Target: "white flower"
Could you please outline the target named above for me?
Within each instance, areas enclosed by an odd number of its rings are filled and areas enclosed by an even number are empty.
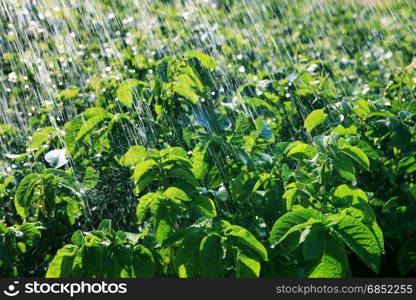
[[[68,163],[68,161],[65,156],[66,150],[65,148],[61,149],[57,149],[50,151],[45,155],[45,159],[52,167],[57,168],[58,168]]]

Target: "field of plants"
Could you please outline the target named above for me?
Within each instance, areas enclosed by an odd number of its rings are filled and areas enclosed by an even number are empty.
[[[0,277],[325,277],[416,277],[416,1],[222,0],[67,0],[0,0]]]

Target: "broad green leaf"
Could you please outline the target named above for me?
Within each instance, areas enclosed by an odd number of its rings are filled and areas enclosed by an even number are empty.
[[[84,173],[82,180],[82,185],[88,189],[90,189],[92,188],[98,183],[99,179],[98,175],[96,174],[95,169],[91,167],[87,167]]]
[[[112,221],[108,219],[103,219],[105,220],[102,220],[98,228],[98,231],[102,231],[108,233],[110,233],[112,230]]]
[[[374,234],[367,226],[357,219],[348,215],[340,215],[338,222],[332,227],[336,233],[340,236],[348,247],[357,254],[366,265],[376,273],[379,271],[381,250],[378,242]]]
[[[289,234],[298,230],[303,229],[313,224],[320,222],[321,216],[317,210],[307,208],[309,209],[300,209],[293,211],[287,213],[280,217],[274,224],[271,231],[269,239],[272,246],[283,241]]]
[[[353,109],[356,114],[362,118],[366,119],[365,118],[371,113],[371,111],[370,107],[367,101],[363,100],[357,100],[356,103],[357,105],[358,106]]]
[[[216,233],[211,233],[202,239],[199,249],[201,272],[202,277],[209,278],[224,278],[223,255],[223,250],[221,241],[221,237]]]
[[[363,201],[368,202],[368,197],[364,191],[356,187],[349,186],[349,185],[344,184],[339,186],[335,189],[333,196],[339,198],[349,198],[350,200],[350,204],[358,203],[360,200]]]
[[[65,124],[65,135],[64,137],[65,147],[67,151],[67,154],[71,154],[75,151],[78,142],[76,137],[80,129],[83,125],[84,123],[80,115],[71,121]]]
[[[117,90],[117,96],[118,100],[128,107],[131,107],[133,102],[133,94],[134,88],[141,84],[142,84],[142,82],[136,79],[127,79],[120,84]]]
[[[332,130],[332,132],[334,132],[342,136],[349,135],[356,135],[358,132],[357,127],[354,125],[352,125],[347,128],[341,125],[338,125],[337,127]]]
[[[158,173],[156,170],[152,171],[152,170],[148,172],[141,176],[139,181],[136,182],[135,188],[135,192],[137,193],[141,193],[147,186],[149,184],[157,178],[158,174]]]
[[[356,161],[356,162],[366,170],[369,170],[370,164],[369,160],[365,152],[358,147],[349,145],[345,140],[341,138],[339,141],[339,149],[346,154]]]
[[[162,161],[162,163],[165,169],[171,168],[173,164],[174,165],[178,167],[182,167],[186,169],[192,169],[192,165],[191,160],[190,161],[187,157],[185,158],[180,156],[174,155],[169,155],[167,158]]]
[[[83,235],[81,230],[78,230],[74,232],[71,237],[71,243],[79,247],[81,247],[83,245],[84,241]]]
[[[317,126],[325,122],[326,116],[326,115],[323,109],[319,109],[311,112],[307,117],[304,122],[304,127],[309,133]]]
[[[187,194],[182,190],[178,188],[174,187],[170,187],[164,192],[164,196],[176,199],[182,201],[189,201],[191,200]]]
[[[368,198],[365,192],[358,188],[346,185],[339,185],[334,192],[334,204],[339,207],[347,207],[344,211],[362,221],[366,225],[367,225],[376,237],[378,243],[380,248],[381,253],[384,253],[384,240],[383,233],[377,223],[376,219],[376,215],[372,207],[368,202]]]
[[[196,104],[200,98],[190,86],[184,82],[177,82],[173,87],[173,91],[177,94],[187,99],[193,103],[194,104]]]
[[[140,198],[139,203],[136,210],[136,215],[139,223],[143,222],[143,220],[148,209],[152,202],[158,199],[159,195],[156,193],[149,193]]]
[[[260,274],[261,265],[260,262],[248,256],[247,256],[239,251],[237,255],[236,270],[236,277],[239,278],[258,278]]]
[[[203,237],[203,235],[196,233],[189,233],[181,240],[176,251],[175,258],[174,260],[178,275],[181,278],[191,278],[195,277],[199,274],[200,268],[199,246]]]
[[[73,277],[72,268],[73,263],[78,250],[78,247],[74,245],[65,245],[64,247],[58,250],[54,258],[49,265],[48,269],[45,276],[47,278],[60,278]]]
[[[64,99],[69,99],[76,98],[78,96],[80,89],[81,88],[68,88],[70,89],[66,89],[59,92],[58,97]]]
[[[119,163],[124,166],[135,165],[144,160],[146,156],[146,149],[142,146],[135,145],[130,147],[128,151],[120,158]]]
[[[110,113],[105,110],[104,108],[100,107],[90,107],[92,108],[87,108],[82,114],[86,119],[90,119],[96,117],[101,117],[105,119],[111,119],[113,116],[114,115]]]
[[[179,147],[170,147],[165,149],[164,149],[159,152],[161,156],[165,158],[174,157],[181,157],[181,158],[189,160],[188,154],[187,153],[183,148]]]
[[[126,247],[116,247],[112,249],[105,248],[101,246],[95,248],[96,252],[96,257],[100,257],[101,267],[96,270],[96,277],[111,277],[130,278],[134,276],[134,266],[133,259],[134,255],[130,249]],[[111,267],[111,261],[113,262],[115,267]],[[110,261],[110,266],[107,265]],[[101,273],[103,275],[97,275]]]
[[[64,199],[66,200],[70,199],[70,201],[67,201],[67,204],[65,209],[68,220],[71,225],[72,225],[75,223],[77,216],[81,215],[81,213],[82,213],[80,209],[77,201],[69,197],[65,197]]]
[[[350,181],[356,181],[355,173],[355,169],[354,165],[348,157],[342,154],[338,154],[333,161],[333,164],[334,168],[339,175],[343,178]]]
[[[144,175],[150,171],[153,167],[157,165],[157,163],[153,160],[146,160],[141,162],[136,165],[133,174],[133,179],[134,179],[136,183],[140,181]]]
[[[296,195],[297,195],[297,190],[296,188],[294,189],[290,189],[285,192],[282,196],[283,199],[285,199],[286,206],[286,210],[289,211],[291,208]]]
[[[167,177],[170,178],[178,178],[190,184],[195,187],[199,185],[198,182],[192,172],[182,168],[175,167],[175,168],[170,169],[167,173]]]
[[[40,174],[36,173],[26,175],[20,183],[16,191],[14,198],[14,204],[17,212],[22,218],[26,217],[27,210],[33,197],[36,186],[40,183]]]
[[[328,231],[322,226],[313,226],[311,231],[307,236],[303,244],[303,255],[306,260],[313,260],[316,264],[309,272],[308,278],[342,278],[348,276],[349,272],[348,258],[344,247],[338,239],[330,235]]]
[[[416,268],[416,239],[414,236],[413,238],[407,239],[401,246],[398,252],[397,257],[397,265],[398,269],[402,276],[406,276],[410,271]]]
[[[287,153],[287,155],[298,159],[309,159],[315,156],[316,154],[316,150],[311,145],[303,143],[297,143],[297,144],[293,146],[289,146]]]
[[[205,162],[204,162],[207,146],[205,146],[201,143],[198,143],[193,150],[192,155],[191,161],[192,163],[192,171],[196,178],[199,179],[203,178],[207,172],[207,166]]]
[[[216,64],[213,58],[203,53],[198,52],[194,51],[190,51],[185,54],[190,58],[197,58],[200,62],[202,66],[208,69],[216,69]]]
[[[174,234],[174,230],[172,225],[173,223],[171,219],[172,211],[171,202],[166,200],[162,198],[157,198],[151,205],[152,213],[154,217],[155,223],[154,225],[155,229],[155,235],[156,241],[158,245],[162,245],[170,236],[170,235]]]
[[[82,126],[79,131],[76,137],[76,140],[80,140],[99,125],[100,125],[101,122],[104,121],[104,117],[100,115],[87,120]]]
[[[192,201],[192,204],[195,205],[199,212],[208,218],[213,218],[217,216],[217,212],[215,204],[213,200],[208,197],[201,195],[199,195],[196,199]]]
[[[268,256],[267,251],[263,245],[259,242],[253,234],[244,228],[240,226],[236,225],[231,225],[226,227],[224,231],[224,235],[228,237],[233,237],[236,239],[237,243],[240,243],[248,247],[258,255],[264,261],[268,259]]]
[[[28,147],[32,149],[36,149],[40,147],[48,141],[55,137],[57,133],[55,128],[53,127],[45,127],[40,130],[36,131],[35,132],[31,138]]]
[[[76,178],[66,172],[66,171],[58,169],[47,169],[42,173],[46,174],[50,174],[56,177],[58,181],[57,182],[59,186],[64,187],[70,190],[76,194],[78,195],[81,191],[81,187],[79,183],[76,179]]]
[[[133,254],[132,263],[133,261],[133,268],[135,277],[142,278],[151,278],[155,276],[155,262],[152,254],[151,251],[142,245],[137,245],[139,246],[134,247]]]

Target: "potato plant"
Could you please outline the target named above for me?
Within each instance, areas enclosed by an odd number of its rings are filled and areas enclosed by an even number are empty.
[[[29,40],[0,31],[1,66],[0,167],[0,277],[180,277],[303,277],[322,278],[394,276],[414,276],[416,271],[416,67],[414,60],[415,34],[407,26],[414,23],[415,4],[403,0],[370,5],[345,3],[341,1],[318,4],[313,1],[277,1],[257,14],[261,4],[250,4],[257,22],[247,22],[247,10],[237,1],[217,1],[208,9],[199,8],[196,13],[221,25],[210,31],[186,14],[181,1],[156,1],[145,8],[149,13],[166,19],[156,21],[151,34],[143,28],[128,25],[140,14],[130,1],[101,1],[100,11],[109,18],[107,23],[95,25],[113,38],[119,55],[112,53],[102,41],[106,36],[81,25],[83,17],[93,13],[83,4],[67,10],[56,10],[49,21],[57,28],[66,23],[82,45],[77,53],[63,50],[52,27],[46,29],[42,39],[33,31]],[[35,70],[28,68],[17,43],[34,45],[51,68],[50,79],[60,83],[51,90]],[[0,13],[0,25],[14,24],[13,16]],[[41,27],[48,20],[35,18]],[[260,32],[258,44],[251,39]],[[8,26],[19,33],[19,27]],[[70,64],[72,73],[63,65]]]

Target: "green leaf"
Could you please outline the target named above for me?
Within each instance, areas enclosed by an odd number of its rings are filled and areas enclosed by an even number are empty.
[[[66,172],[67,171],[56,169],[47,169],[42,173],[45,174],[49,174],[55,176],[57,179],[57,184],[62,187],[64,187],[70,190],[76,194],[78,195],[81,191],[81,187],[79,183],[76,179],[76,178]]]
[[[352,146],[347,143],[346,140],[341,138],[339,141],[339,149],[353,159],[366,170],[369,170],[370,164],[369,160],[367,156],[363,150],[356,146]]]
[[[199,179],[203,178],[207,172],[207,165],[204,161],[207,146],[205,146],[201,143],[200,143],[196,145],[194,149],[193,148],[191,163],[192,161],[192,171],[196,178]]]
[[[237,255],[236,270],[236,277],[239,278],[258,278],[260,274],[261,265],[260,262],[240,252],[239,251]]]
[[[287,151],[287,155],[293,157],[297,159],[309,159],[315,156],[316,154],[316,150],[311,145],[303,143],[298,142],[294,145],[289,146]]]
[[[285,199],[286,209],[287,211],[291,210],[292,206],[294,200],[296,195],[297,195],[298,191],[295,187],[294,189],[290,189],[285,192],[282,196],[283,199]]]
[[[112,221],[108,219],[103,219],[105,220],[102,220],[98,228],[98,231],[107,232],[105,233],[110,233],[112,230]]]
[[[118,100],[128,107],[131,107],[133,102],[133,94],[134,88],[141,84],[142,84],[142,82],[138,80],[134,79],[127,79],[120,84],[117,90],[117,96]]]
[[[146,212],[153,201],[157,200],[159,196],[157,193],[149,193],[140,198],[139,203],[136,210],[136,214],[138,221],[139,224],[142,223],[145,216]]]
[[[228,225],[224,230],[224,235],[228,237],[234,237],[237,241],[237,243],[240,243],[248,247],[258,255],[264,261],[268,259],[268,256],[267,251],[263,245],[259,242],[253,234],[244,228],[240,226],[236,225]]]
[[[349,205],[360,202],[360,200],[363,201],[368,202],[368,198],[365,192],[358,188],[344,184],[339,186],[335,189],[333,196],[337,198],[347,198],[349,201]]]
[[[74,232],[71,237],[71,243],[79,247],[81,247],[83,245],[84,241],[83,235],[81,230],[78,230]]]
[[[193,206],[194,204],[199,211],[199,212],[208,218],[213,218],[217,216],[217,212],[215,204],[213,200],[208,197],[201,195],[200,195],[193,201],[192,202]]]
[[[137,182],[136,183],[135,188],[135,192],[137,193],[141,193],[147,186],[149,184],[157,178],[158,174],[156,171],[150,171],[141,176],[139,181]]]
[[[352,125],[347,128],[341,125],[338,125],[337,127],[332,130],[332,132],[336,133],[342,136],[349,135],[357,135],[358,131],[357,127],[354,125]]]
[[[155,262],[152,254],[151,251],[142,245],[137,245],[139,246],[134,247],[133,254],[133,268],[135,277],[142,278],[151,278],[155,276]]]
[[[160,245],[170,237],[170,235],[174,234],[174,231],[171,218],[172,212],[171,202],[163,198],[159,198],[152,203],[151,207],[155,222],[154,229],[155,227],[155,236],[157,244]]]
[[[326,115],[323,109],[319,109],[311,112],[307,117],[304,122],[304,127],[307,131],[309,133],[317,126],[322,123],[325,122],[326,116]]]
[[[168,197],[182,201],[189,201],[191,200],[187,194],[182,190],[178,188],[174,187],[170,187],[164,192],[164,196]]]
[[[88,189],[90,189],[92,188],[98,183],[99,179],[98,175],[96,174],[95,169],[91,167],[87,167],[84,173],[82,180],[82,185]]]
[[[84,123],[80,115],[71,121],[65,124],[65,134],[64,138],[65,146],[67,153],[68,154],[72,154],[75,150],[77,146],[77,134]]]
[[[71,88],[63,90],[58,93],[58,97],[64,99],[72,99],[77,97],[79,93],[80,89],[81,88]]]
[[[135,165],[144,160],[146,156],[146,151],[145,147],[136,145],[130,147],[128,151],[120,158],[119,163],[124,166]]]
[[[354,165],[349,158],[342,154],[338,154],[336,158],[333,160],[333,164],[334,168],[339,175],[343,178],[350,181],[356,181],[355,173],[355,169]]]
[[[76,140],[81,140],[85,136],[88,134],[101,123],[104,119],[104,117],[100,115],[87,120],[82,126],[79,131],[76,137]]]
[[[340,215],[337,221],[339,221],[331,228],[339,235],[352,251],[356,253],[367,266],[375,272],[378,273],[380,265],[380,260],[381,250],[378,242],[372,231],[365,225],[357,219],[348,215]]]
[[[133,174],[133,179],[134,179],[136,183],[140,182],[143,176],[150,171],[153,167],[157,165],[157,163],[153,160],[146,160],[141,162],[136,165]]]
[[[216,64],[213,58],[205,54],[198,52],[194,51],[190,51],[185,54],[190,58],[197,58],[200,62],[202,66],[208,69],[216,69]]]
[[[303,229],[316,223],[320,222],[321,216],[317,210],[308,208],[309,209],[299,209],[285,214],[278,219],[274,224],[271,231],[269,239],[272,246],[283,241],[289,234],[298,230]]]
[[[367,101],[363,100],[357,100],[356,103],[357,105],[358,106],[353,109],[356,114],[362,118],[366,119],[365,118],[371,113],[371,111],[370,107]]]
[[[92,108],[87,108],[82,114],[86,119],[90,119],[94,117],[100,116],[106,119],[111,118],[114,116],[103,108],[101,107],[90,107]]]
[[[57,133],[55,128],[53,127],[45,127],[40,130],[36,131],[35,132],[30,140],[29,147],[29,148],[33,149],[37,149],[50,140],[54,137],[55,137]]]
[[[66,210],[66,214],[68,218],[69,223],[72,225],[75,223],[76,219],[77,216],[81,215],[81,212],[79,207],[78,202],[69,197],[64,198],[67,199],[71,199],[67,204],[65,210]]]
[[[182,168],[178,168],[177,167],[170,169],[167,173],[167,177],[170,178],[177,178],[182,180],[190,184],[195,187],[199,185],[198,182],[192,172]]]
[[[36,173],[26,175],[20,183],[16,191],[14,198],[14,204],[17,212],[22,218],[26,217],[27,210],[33,197],[36,186],[40,183],[40,174]]]
[[[306,260],[316,261],[316,265],[309,271],[308,277],[313,278],[342,278],[348,276],[349,272],[349,268],[347,254],[343,245],[338,239],[330,235],[328,231],[322,226],[313,226],[311,231],[307,236],[303,244],[303,255]]]
[[[221,242],[221,237],[216,233],[211,233],[202,239],[199,249],[201,272],[202,277],[209,278],[224,278],[223,268],[223,250]]]
[[[189,278],[196,277],[199,273],[200,267],[199,246],[204,235],[197,233],[189,233],[181,240],[176,251],[175,258],[174,260],[178,275],[181,278]]]
[[[78,247],[74,245],[65,245],[64,247],[58,250],[54,258],[49,265],[48,269],[45,276],[47,278],[62,278],[73,277],[72,270],[72,266],[76,255],[78,250]]]
[[[182,81],[180,82],[176,82],[174,86],[173,87],[173,91],[177,94],[189,100],[194,104],[196,104],[198,101],[200,97],[195,92],[186,82]]]

